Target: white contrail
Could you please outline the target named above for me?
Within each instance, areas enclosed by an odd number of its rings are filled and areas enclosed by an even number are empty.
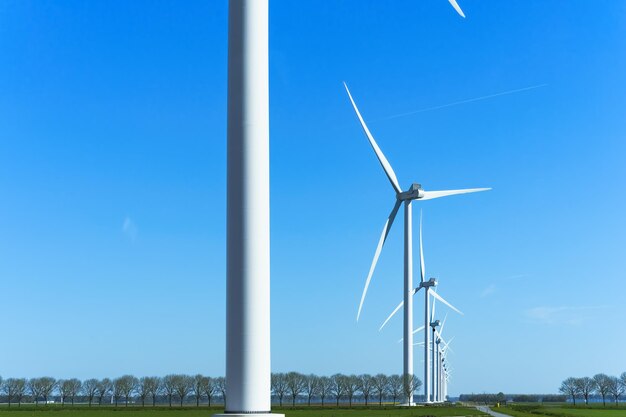
[[[483,100],[497,97],[521,92],[539,88],[547,86],[549,84],[541,84],[537,85],[501,92],[474,98],[462,100],[450,103],[426,108],[418,110],[394,115],[374,120],[379,121],[386,120],[403,117],[429,111],[436,110],[449,107]]]

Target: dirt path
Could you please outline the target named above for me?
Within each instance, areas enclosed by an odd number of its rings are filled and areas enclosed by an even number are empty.
[[[504,414],[495,412],[492,410],[487,406],[477,406],[476,408],[480,411],[487,413],[494,417],[511,417],[508,415]]]

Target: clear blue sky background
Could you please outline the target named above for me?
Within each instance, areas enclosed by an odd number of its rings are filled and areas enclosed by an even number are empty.
[[[440,279],[440,292],[467,314],[449,316],[446,333],[454,337],[452,392],[555,392],[564,377],[626,372],[624,317],[626,130],[626,1],[459,1],[468,17],[463,21],[444,0],[395,0],[293,1],[271,0],[272,315],[273,370],[280,371],[368,373],[401,371],[400,316],[380,333],[377,327],[402,296],[402,222],[395,224],[373,280],[360,323],[355,320],[359,297],[382,226],[395,197],[361,130],[341,84],[345,80],[404,187],[416,181],[431,189],[492,186],[492,192],[416,204],[415,218],[423,207],[427,273]],[[144,375],[174,372],[224,374],[227,1],[54,1],[4,1],[0,7],[0,291],[1,297],[0,376],[105,377],[129,373]],[[541,88],[392,119],[388,116],[544,83]],[[421,351],[416,352],[416,372],[420,374]],[[423,299],[415,301],[418,322]]]

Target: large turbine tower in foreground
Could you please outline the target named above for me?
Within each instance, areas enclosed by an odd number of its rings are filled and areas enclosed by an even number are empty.
[[[420,184],[412,184],[406,191],[402,191],[394,171],[387,159],[379,147],[367,126],[346,84],[344,83],[345,88],[362,128],[384,171],[395,192],[396,202],[383,228],[365,284],[357,314],[358,322],[372,276],[382,249],[401,204],[404,205],[404,286],[403,296],[404,314],[403,339],[403,376],[408,379],[413,377],[413,316],[412,295],[421,288],[425,287],[425,335],[425,359],[424,390],[426,402],[431,398],[430,383],[430,376],[429,325],[428,321],[429,313],[429,287],[435,285],[436,282],[426,281],[423,272],[423,265],[420,286],[414,290],[413,283],[412,240],[412,202],[416,200],[420,201],[455,195],[489,190],[489,188],[463,189],[457,190],[431,191],[423,190]],[[414,404],[412,392],[406,399],[408,405]],[[441,299],[433,293],[436,298]]]
[[[228,85],[227,252],[227,293],[226,380],[228,394],[224,410],[227,415],[255,416],[269,413],[271,407],[270,384],[270,301],[269,152],[269,79],[268,56],[268,0],[230,0],[228,31]],[[454,0],[448,0],[460,15],[465,16]]]
[[[228,394],[225,401],[225,415],[247,417],[268,415],[271,409],[270,362],[270,242],[269,169],[269,78],[268,55],[268,0],[230,0],[228,30],[228,95],[227,204],[227,290],[226,381]]]

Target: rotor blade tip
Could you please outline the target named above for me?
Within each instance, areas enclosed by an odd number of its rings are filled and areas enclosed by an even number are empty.
[[[449,0],[449,2],[461,17],[465,18],[466,17],[464,13],[456,1],[457,0]]]

